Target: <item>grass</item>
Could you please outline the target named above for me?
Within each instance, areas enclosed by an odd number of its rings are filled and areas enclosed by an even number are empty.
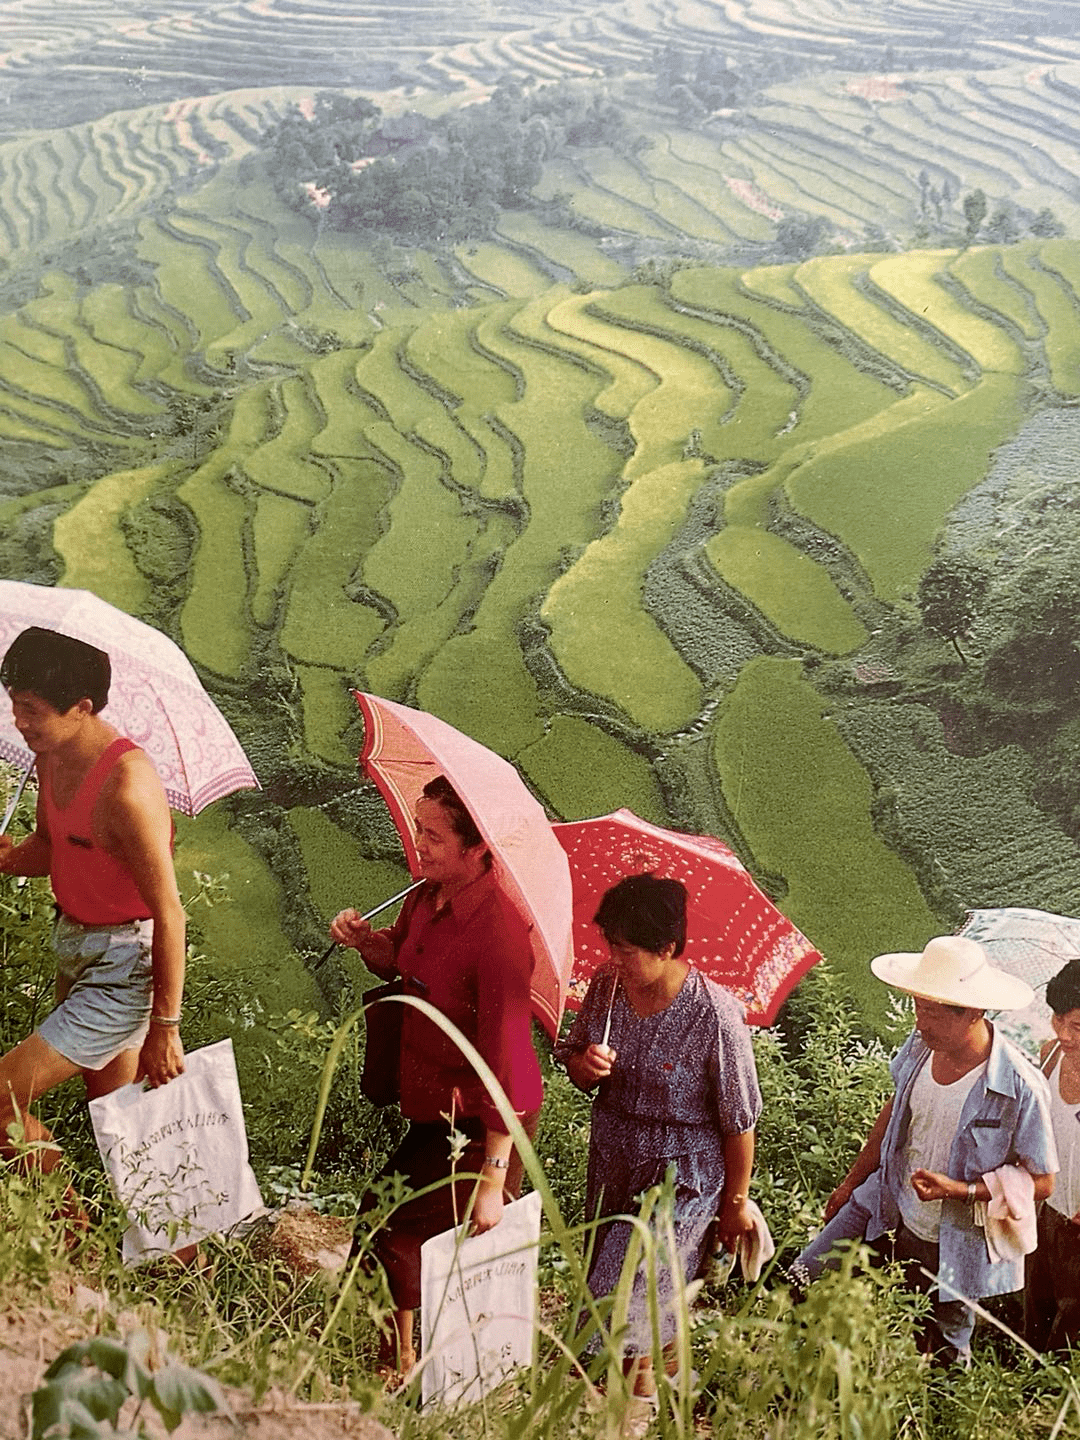
[[[725,582],[757,606],[779,631],[793,640],[837,655],[857,649],[867,640],[867,632],[824,569],[785,540],[767,531],[728,527],[710,539],[705,547],[708,559]]]
[[[752,298],[759,298],[798,310],[805,309],[805,297],[792,281],[798,265],[793,262],[777,265],[759,266],[743,272],[740,277],[741,284]]]
[[[113,473],[100,479],[82,498],[53,523],[53,546],[65,564],[61,583],[72,588],[88,589],[127,613],[137,615],[146,611],[151,597],[149,584],[137,567],[119,525],[125,512],[169,482],[179,468],[176,462],[168,461],[155,465]]]
[[[378,534],[381,512],[389,493],[387,470],[370,460],[341,465],[331,496],[319,507],[317,528],[295,562],[285,616],[280,632],[280,643],[290,656],[301,663],[327,665],[343,671],[354,680],[361,677],[369,645],[382,632],[384,621],[369,605],[349,598],[360,560]]]
[[[981,370],[1016,375],[1023,372],[1024,362],[1018,346],[1000,327],[968,310],[937,282],[937,277],[956,254],[950,251],[920,251],[881,259],[869,269],[869,279],[913,314],[934,327],[969,355]]]
[[[854,334],[887,357],[912,376],[955,394],[969,388],[970,382],[957,362],[943,354],[924,337],[856,287],[856,280],[868,276],[879,257],[854,255],[806,261],[795,273],[795,282],[807,296]]]
[[[225,676],[236,677],[242,673],[249,656],[249,578],[246,571],[243,538],[249,521],[250,503],[226,484],[229,459],[227,451],[218,451],[179,487],[176,495],[191,509],[199,528],[199,540],[195,553],[189,591],[180,615],[183,648],[193,661]]]
[[[1000,261],[1005,272],[1028,293],[1045,328],[1044,346],[1053,384],[1064,395],[1080,394],[1080,367],[1077,363],[1077,347],[1080,340],[1080,313],[1075,290],[1071,289],[1063,275],[1044,268],[1040,262],[1040,249],[1032,245],[1020,245],[1000,249]]]
[[[793,370],[802,380],[804,388],[796,408],[799,440],[809,440],[837,433],[880,412],[895,400],[895,392],[871,375],[866,374],[817,333],[803,316],[787,314],[750,298],[741,291],[739,272],[728,269],[688,268],[673,275],[671,291],[674,300],[748,323],[781,361],[788,375]]]
[[[593,286],[617,285],[626,278],[623,268],[604,254],[597,242],[578,232],[546,226],[529,212],[510,211],[501,215],[496,231],[509,245],[524,251],[526,258],[536,257],[541,263],[546,258],[579,280]]]
[[[1027,286],[1012,272],[1010,263],[1014,255],[1014,247],[978,247],[961,252],[950,261],[948,269],[965,287],[975,300],[991,308],[1018,328],[1027,340],[1039,340],[1045,329],[1034,306]]]
[[[614,331],[592,308],[607,299],[607,292],[593,291],[584,294],[570,294],[563,298],[553,295],[541,330],[529,332],[574,354],[581,356],[600,369],[609,379],[609,383],[597,391],[591,402],[597,410],[610,417],[625,420],[659,382],[659,376],[639,359],[630,356],[622,348],[623,334]]]
[[[972,392],[944,405],[929,406],[925,413],[891,430],[887,448],[873,439],[856,439],[833,453],[806,459],[786,483],[792,501],[801,512],[823,528],[839,536],[857,556],[879,596],[892,601],[915,585],[930,561],[933,544],[952,505],[985,475],[991,454],[1017,428],[1022,414],[1020,381],[1009,374],[987,375]]]
[[[457,246],[455,256],[459,263],[485,286],[489,286],[506,297],[530,299],[542,294],[551,284],[550,277],[530,260],[492,242]]]
[[[310,536],[313,516],[311,508],[286,496],[267,491],[255,499],[252,529],[256,579],[251,598],[251,613],[256,625],[267,626],[272,624],[276,610],[286,591],[288,576],[294,560]]]
[[[618,456],[585,428],[583,416],[604,380],[570,362],[570,357],[552,350],[544,322],[547,306],[544,298],[524,307],[512,302],[490,308],[477,328],[477,346],[520,377],[520,389],[495,407],[496,418],[520,446],[522,494],[529,510],[527,527],[509,542],[498,573],[494,575],[466,633],[454,635],[428,665],[418,685],[418,703],[502,753],[513,755],[542,735],[544,705],[535,681],[523,662],[517,627],[563,567],[566,550],[584,546],[595,530],[598,509],[619,470]],[[534,335],[544,339],[543,349],[527,343]],[[553,411],[561,415],[558,426],[550,424]]]
[[[692,430],[701,431],[703,448],[710,452],[722,445],[722,428],[733,407],[733,397],[717,367],[707,357],[681,344],[680,318],[667,312],[652,287],[634,287],[618,290],[595,300],[590,310],[611,329],[607,342],[657,377],[657,384],[640,397],[630,414],[628,423],[637,446],[625,469],[626,479],[680,459]]]
[[[308,879],[307,887],[316,911],[325,918],[326,924],[343,908],[352,907],[365,910],[398,891],[410,881],[405,865],[371,861],[357,840],[344,832],[319,810],[306,807],[294,807],[289,813],[289,824],[299,841]]]
[[[540,612],[551,628],[551,646],[571,681],[612,699],[636,722],[652,732],[665,733],[680,729],[699,711],[702,699],[700,683],[652,619],[641,609],[641,587],[646,569],[683,521],[689,501],[701,483],[703,468],[699,461],[676,461],[639,474],[622,497],[619,517],[609,533],[591,542],[573,566],[553,584]]]
[[[310,455],[313,438],[322,427],[322,416],[313,398],[305,377],[288,377],[281,382],[276,397],[277,405],[283,413],[282,424],[278,432],[254,448],[245,448],[243,467],[249,479],[264,489],[292,499],[313,504],[325,498],[329,492],[330,480],[324,468],[313,462]]]
[[[550,719],[542,738],[519,753],[516,762],[544,796],[552,812],[566,819],[580,819],[610,813],[625,806],[652,823],[666,824],[669,818],[660,790],[648,760],[589,721],[576,716],[556,715]]]
[[[801,676],[798,662],[762,658],[745,666],[734,690],[722,703],[713,727],[713,757],[727,807],[762,870],[784,879],[781,908],[845,977],[872,1023],[883,1024],[887,1007],[886,988],[868,978],[867,964],[874,955],[890,951],[920,950],[940,924],[925,902],[912,872],[877,836],[870,816],[871,786],[865,771],[844,744],[821,696]]]

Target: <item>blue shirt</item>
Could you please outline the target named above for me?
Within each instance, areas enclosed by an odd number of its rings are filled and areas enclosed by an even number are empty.
[[[993,1029],[992,1047],[984,1070],[966,1097],[950,1152],[947,1172],[950,1178],[972,1183],[1005,1164],[1020,1164],[1033,1175],[1057,1173],[1058,1159],[1049,1112],[1049,1092],[1045,1078],[997,1029]],[[880,1166],[854,1193],[853,1197],[871,1216],[864,1236],[869,1241],[897,1228],[901,1220],[897,1200],[901,1185],[911,1183],[905,1175],[902,1154],[911,1121],[910,1098],[917,1075],[932,1053],[917,1031],[913,1031],[894,1058],[890,1067],[896,1090],[893,1108],[882,1144]],[[950,1198],[943,1200],[939,1241],[939,1280],[945,1282],[940,1299],[948,1300],[963,1296],[974,1299],[1017,1290],[1023,1286],[1023,1261],[990,1261],[983,1230],[974,1224],[974,1207],[965,1200]]]

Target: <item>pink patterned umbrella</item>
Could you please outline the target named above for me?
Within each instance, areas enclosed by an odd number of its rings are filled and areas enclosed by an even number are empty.
[[[606,891],[626,875],[645,872],[683,882],[688,892],[688,934],[684,957],[743,1002],[749,1024],[771,1025],[786,995],[821,956],[800,931],[761,892],[734,853],[714,837],[683,834],[648,823],[624,808],[610,815],[552,826],[569,859],[574,893],[574,970],[567,1001],[570,1008],[579,1008],[595,970],[609,959],[607,944],[592,920]]]
[[[101,716],[145,750],[159,772],[170,806],[191,817],[215,800],[238,789],[259,787],[253,770],[230,727],[202,685],[192,665],[179,647],[163,633],[113,607],[89,591],[0,580],[0,656],[22,630],[38,625],[84,641],[109,654],[112,672],[109,701]],[[14,726],[12,715],[0,698],[0,757],[26,768],[35,759]]]
[[[434,716],[369,694],[354,692],[365,721],[365,743],[359,760],[363,770],[376,783],[391,812],[413,874],[418,870],[414,833],[414,810],[424,786],[438,775],[445,775],[463,801],[491,850],[498,883],[530,926],[535,962],[532,986],[532,1010],[551,1036],[557,1033],[564,1007],[571,966],[571,886],[568,862],[541,807],[511,763]]]

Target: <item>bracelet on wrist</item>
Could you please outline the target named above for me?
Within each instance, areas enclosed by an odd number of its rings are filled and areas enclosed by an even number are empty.
[[[975,1182],[968,1182],[967,1186],[966,1195],[967,1204],[974,1204],[976,1200],[976,1186]]]
[[[485,1156],[484,1164],[496,1168],[505,1170],[509,1168],[509,1160],[494,1156]]]
[[[160,1016],[152,1014],[149,1018],[150,1024],[166,1027],[178,1027],[181,1022],[181,1016],[178,1015],[174,1017],[168,1016]]]

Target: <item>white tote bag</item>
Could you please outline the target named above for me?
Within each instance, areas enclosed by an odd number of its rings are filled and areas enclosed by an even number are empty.
[[[99,1150],[130,1223],[123,1239],[122,1256],[127,1263],[181,1249],[212,1233],[226,1232],[240,1221],[264,1210],[261,1194],[248,1161],[248,1147],[232,1042],[229,1038],[185,1055],[185,1072],[158,1089],[132,1083],[90,1102],[89,1107]]]
[[[514,1369],[531,1364],[536,1316],[537,1264],[541,1211],[540,1195],[535,1192],[505,1207],[500,1224],[482,1235],[462,1240],[458,1229],[431,1238],[421,1246],[422,1401],[426,1404],[436,1399],[446,1404],[476,1400],[503,1381]]]

